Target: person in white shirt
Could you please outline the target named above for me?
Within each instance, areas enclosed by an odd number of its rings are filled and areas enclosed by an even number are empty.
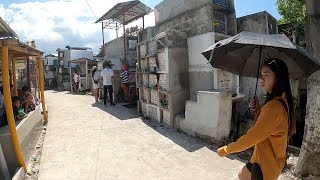
[[[78,92],[79,86],[79,76],[76,70],[74,73],[73,80],[74,78],[75,88],[76,92]]]
[[[100,75],[103,79],[103,90],[104,94],[103,97],[104,101],[104,105],[106,105],[106,100],[107,92],[109,93],[110,105],[115,105],[113,101],[113,89],[112,82],[114,78],[114,74],[110,64],[106,63],[104,66],[104,69],[102,70]]]

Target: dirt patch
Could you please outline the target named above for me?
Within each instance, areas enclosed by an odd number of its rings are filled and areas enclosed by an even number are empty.
[[[34,151],[27,165],[28,172],[25,175],[25,180],[37,180],[39,172],[41,155],[43,147],[43,144],[46,132],[46,125],[44,125],[39,138],[36,146],[35,147]]]

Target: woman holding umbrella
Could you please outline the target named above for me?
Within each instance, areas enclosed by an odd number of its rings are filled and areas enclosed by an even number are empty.
[[[248,132],[237,140],[237,141],[222,147],[217,150],[218,154],[222,157],[234,153],[244,151],[254,146],[254,152],[249,162],[239,171],[239,180],[252,179],[257,179],[274,180],[278,178],[284,167],[286,160],[286,152],[289,136],[295,133],[295,116],[293,106],[293,101],[291,92],[289,75],[287,65],[281,60],[276,58],[272,58],[265,61],[261,71],[261,85],[263,90],[267,92],[267,96],[266,100],[260,108],[258,100],[255,96],[249,103],[249,107],[254,113],[254,125]]]

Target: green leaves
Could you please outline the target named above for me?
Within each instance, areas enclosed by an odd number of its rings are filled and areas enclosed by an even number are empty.
[[[294,31],[299,35],[304,35],[304,23],[307,12],[306,11],[305,1],[303,0],[277,0],[278,12],[284,17],[280,20],[278,21],[281,23],[289,23],[291,24]]]

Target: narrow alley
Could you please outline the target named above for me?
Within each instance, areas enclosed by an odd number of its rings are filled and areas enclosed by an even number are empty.
[[[119,105],[113,106],[104,106],[102,102],[95,104],[92,96],[74,95],[64,92],[47,91],[46,96],[49,113],[49,123],[42,153],[39,178],[41,180],[54,180],[73,179],[77,180],[112,179],[236,179],[238,170],[243,167],[244,163],[236,159],[224,158],[220,158],[215,152],[213,146],[198,139],[188,136],[166,127],[162,127],[154,121],[142,120],[138,116],[135,111]]]

